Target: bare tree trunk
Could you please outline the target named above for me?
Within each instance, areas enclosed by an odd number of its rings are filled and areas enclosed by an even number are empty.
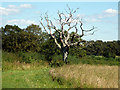
[[[67,59],[68,55],[69,47],[65,46],[67,47],[63,47],[62,49],[63,57],[63,61],[67,63]]]

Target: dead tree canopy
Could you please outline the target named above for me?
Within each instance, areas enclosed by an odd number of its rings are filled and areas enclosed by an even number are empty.
[[[65,11],[65,13],[59,11],[57,12],[58,18],[54,20],[56,20],[56,24],[48,17],[47,12],[43,18],[41,15],[40,23],[43,28],[47,33],[48,35],[49,33],[54,40],[57,46],[63,51],[64,55],[63,54],[64,60],[65,60],[68,54],[68,51],[69,47],[73,46],[78,45],[84,46],[85,45],[85,41],[83,40],[82,39],[83,36],[86,36],[86,32],[87,33],[88,33],[87,35],[93,35],[95,31],[94,32],[95,27],[93,26],[91,29],[87,30],[83,29],[83,25],[82,18],[75,16],[76,11],[77,13],[78,7],[76,10],[70,9],[68,6],[68,11]],[[56,37],[55,38],[55,34],[52,33],[55,31],[59,33],[60,44],[59,42],[58,44],[58,41]],[[73,31],[74,31],[74,34],[71,35],[70,32]],[[76,37],[78,40],[74,42],[73,41]],[[59,24],[59,28],[58,26]],[[66,52],[66,56],[65,54]]]

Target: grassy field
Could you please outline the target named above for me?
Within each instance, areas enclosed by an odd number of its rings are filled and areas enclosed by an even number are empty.
[[[60,56],[55,56],[51,62],[49,62],[43,59],[45,58],[38,54],[40,53],[25,53],[21,52],[17,54],[15,53],[3,52],[2,57],[2,87],[5,88],[117,88],[118,86],[118,65],[120,65],[120,57],[112,58],[107,58],[99,56],[88,56],[81,58],[76,58],[75,56],[71,56],[71,54],[68,58],[69,63],[66,66],[63,61],[60,61],[62,57]]]
[[[16,70],[8,70],[3,72],[2,75],[2,87],[5,88],[58,88],[65,87],[63,84],[62,86],[57,83],[57,81],[53,82],[51,76],[49,75],[49,71],[51,68],[46,66],[40,65],[36,67],[36,66],[28,64],[27,65],[23,64],[21,66],[23,67],[18,67],[18,69]],[[24,70],[23,68],[24,66]]]
[[[94,88],[117,88],[118,86],[118,66],[109,66],[103,65],[105,66],[95,65],[82,64],[74,65],[65,65],[61,67],[56,68],[52,68],[46,63],[36,63],[28,64],[16,62],[14,63],[6,63],[4,62],[5,65],[11,65],[15,66],[10,69],[12,70],[4,70],[2,73],[2,87],[5,88],[72,88]]]
[[[5,88],[58,88],[62,87],[56,82],[53,82],[49,75],[48,70],[49,72],[49,68],[43,68],[39,70],[32,70],[12,71],[3,72],[3,76],[2,87]]]

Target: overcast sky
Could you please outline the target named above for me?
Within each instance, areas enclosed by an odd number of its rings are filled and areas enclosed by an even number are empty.
[[[3,2],[0,6],[0,16],[1,14],[0,21],[0,27],[4,27],[7,24],[13,25],[17,25],[22,28],[26,28],[27,26],[31,24],[35,24],[39,25],[39,20],[40,20],[39,16],[44,13],[47,12],[48,12],[48,15],[52,18],[57,18],[57,14],[56,14],[58,10],[62,11],[63,13],[66,8],[67,8],[66,5],[68,4],[70,8],[77,9],[75,8],[79,8],[79,9],[76,14],[77,15],[83,18],[84,23],[84,27],[87,29],[91,28],[93,26],[97,27],[95,34],[93,36],[85,37],[84,38],[88,40],[103,40],[105,41],[118,40],[118,2],[15,2]]]

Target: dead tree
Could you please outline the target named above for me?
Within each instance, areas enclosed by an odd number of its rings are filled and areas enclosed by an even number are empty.
[[[76,12],[78,8],[76,10],[70,9],[68,6],[68,11],[67,11],[64,13],[58,11],[58,19],[55,19],[57,22],[57,25],[56,24],[54,24],[52,20],[51,21],[46,13],[44,17],[41,16],[40,24],[44,29],[47,33],[48,35],[49,33],[54,40],[56,44],[61,50],[63,54],[63,61],[67,62],[67,58],[69,49],[71,46],[81,45],[82,46],[86,46],[88,43],[81,39],[84,35],[85,36],[87,35],[84,33],[91,32],[87,34],[92,35],[93,35],[95,31],[94,32],[95,27],[93,26],[91,29],[87,30],[83,29],[83,23],[81,18],[79,17],[74,17],[74,15]],[[56,37],[55,36],[55,32],[53,35],[53,31],[55,31],[59,33],[60,44],[58,41]],[[74,34],[72,36],[70,33],[71,30],[74,30]],[[78,40],[79,41],[73,42],[73,41],[76,37]],[[80,30],[80,34],[78,34],[78,30]],[[58,26],[57,27],[58,24],[59,25],[59,29]],[[45,22],[43,22],[44,20]],[[46,22],[46,24],[44,23]]]

